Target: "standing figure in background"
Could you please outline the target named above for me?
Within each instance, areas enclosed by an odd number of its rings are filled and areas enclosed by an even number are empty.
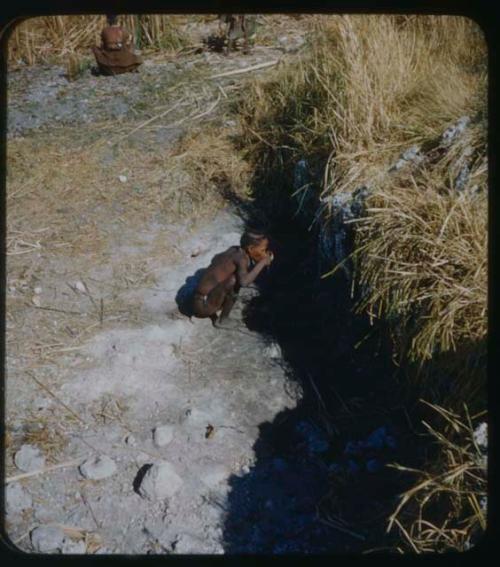
[[[236,49],[236,40],[243,38],[243,53],[249,53],[249,38],[255,34],[256,26],[256,15],[239,15],[227,14],[220,17],[225,25],[226,23],[225,37],[227,41],[226,53],[232,49]]]
[[[117,17],[110,14],[107,18],[107,26],[101,31],[101,39],[102,43],[101,47],[94,46],[92,49],[95,56],[100,73],[106,75],[113,75],[136,71],[143,60],[132,51],[132,38],[131,34],[117,23]]]

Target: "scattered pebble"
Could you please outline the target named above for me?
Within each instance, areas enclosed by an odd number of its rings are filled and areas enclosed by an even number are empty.
[[[40,295],[42,292],[42,287],[38,286],[36,286],[33,291],[36,295]]]
[[[153,430],[153,442],[156,447],[164,447],[172,441],[174,433],[174,427],[170,425],[165,425],[157,427]]]
[[[79,467],[80,472],[86,479],[100,480],[111,476],[116,472],[117,468],[115,462],[109,457],[105,455],[99,455],[99,456],[88,459]]]
[[[169,462],[163,461],[152,465],[145,474],[138,489],[139,494],[144,498],[151,500],[163,499],[172,496],[181,488],[183,481]]]
[[[75,289],[76,289],[81,292],[85,292],[84,293],[87,291],[84,283],[80,281],[77,281],[74,285]]]
[[[30,537],[33,548],[37,551],[42,553],[61,550],[63,546],[65,538],[65,535],[61,528],[54,526],[42,526],[33,529],[30,534]]]
[[[130,434],[125,437],[125,444],[129,446],[136,446],[137,444],[137,442],[134,436]]]
[[[69,538],[65,538],[62,545],[61,550],[62,554],[82,554],[86,553],[87,548],[84,540],[73,540]]]
[[[31,496],[19,483],[11,483],[7,485],[5,492],[6,508],[7,514],[18,513],[31,508],[33,503]]]
[[[45,465],[45,457],[41,453],[39,448],[31,445],[26,444],[21,447],[14,457],[14,462],[17,468],[24,472],[30,472],[42,469]]]
[[[207,487],[212,487],[220,483],[225,480],[229,476],[229,472],[224,465],[215,463],[206,468],[202,475],[202,481]]]
[[[272,359],[277,359],[281,358],[282,354],[281,355],[281,350],[278,344],[274,343],[271,343],[271,344],[265,347],[263,351],[263,354],[268,357]]]
[[[473,431],[474,439],[479,448],[483,450],[487,449],[488,445],[487,432],[487,422],[481,422],[478,427]]]
[[[38,295],[34,295],[32,298],[32,304],[38,307],[40,307],[41,303],[40,299]]]
[[[172,548],[175,554],[189,554],[198,551],[203,545],[203,541],[200,539],[190,534],[182,534],[177,536],[175,541],[172,544]]]
[[[124,175],[119,175],[118,178],[121,183],[126,183],[127,181],[127,177]]]

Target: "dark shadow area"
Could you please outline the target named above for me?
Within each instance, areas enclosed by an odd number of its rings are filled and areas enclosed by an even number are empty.
[[[254,448],[256,460],[250,471],[243,476],[231,476],[224,535],[226,553],[301,554],[355,552],[387,546],[392,536],[385,535],[386,519],[397,503],[397,497],[408,484],[409,479],[385,465],[391,462],[401,462],[410,467],[422,457],[409,416],[399,397],[390,352],[377,330],[369,325],[366,317],[353,315],[349,282],[340,271],[335,277],[320,279],[318,269],[317,240],[282,204],[277,207],[239,208],[247,225],[266,224],[275,258],[269,270],[261,275],[257,282],[260,293],[246,304],[243,312],[246,326],[279,345],[289,379],[299,385],[303,395],[297,408],[279,413],[272,423],[262,423]]]
[[[133,482],[133,489],[138,495],[139,493],[139,489],[141,484],[144,477],[148,471],[152,466],[152,464],[144,464],[139,470]]]
[[[192,304],[193,294],[206,268],[202,268],[197,270],[194,274],[188,277],[182,287],[177,291],[175,299],[179,310],[182,314],[189,317],[193,317]]]

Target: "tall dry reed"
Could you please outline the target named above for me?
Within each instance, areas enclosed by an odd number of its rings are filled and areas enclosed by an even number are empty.
[[[50,16],[31,18],[16,25],[8,42],[8,57],[11,64],[22,62],[27,64],[44,63],[65,59],[72,54],[89,54],[90,47],[100,43],[100,33],[106,22],[105,16],[97,15],[91,16]],[[131,32],[138,48],[151,50],[158,49],[175,52],[187,44],[188,39],[181,26],[186,20],[186,16],[168,15],[127,15],[119,18],[119,22]]]

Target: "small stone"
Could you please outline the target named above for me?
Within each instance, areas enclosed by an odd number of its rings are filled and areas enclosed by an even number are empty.
[[[382,426],[371,433],[366,440],[365,445],[372,448],[377,449],[382,449],[384,446],[386,441],[387,433],[386,427]]]
[[[79,467],[80,472],[86,479],[100,480],[111,476],[116,472],[117,468],[115,462],[109,457],[105,455],[99,455],[99,456],[88,459]]]
[[[33,291],[36,295],[40,295],[42,292],[42,288],[40,286],[36,286]]]
[[[172,441],[174,433],[174,427],[170,425],[165,425],[157,427],[153,430],[153,442],[156,447],[164,447]]]
[[[483,422],[475,429],[473,434],[475,442],[481,450],[486,450],[488,446],[487,431],[487,422]]]
[[[365,447],[364,443],[361,441],[349,441],[346,445],[344,450],[344,454],[347,455],[357,455],[361,454],[361,453]]]
[[[183,481],[169,462],[163,461],[152,465],[146,472],[138,489],[139,494],[144,498],[151,500],[157,500],[171,497],[181,488]]]
[[[32,304],[38,307],[40,307],[41,303],[40,299],[38,295],[34,295],[32,298]]]
[[[125,444],[129,446],[136,446],[137,444],[137,442],[134,436],[130,434],[125,437]]]
[[[6,514],[19,513],[32,507],[32,499],[29,493],[18,483],[11,483],[7,485],[5,492],[6,504]]]
[[[30,445],[23,445],[14,457],[14,462],[17,468],[25,472],[30,472],[42,469],[45,464],[45,458],[37,447]]]
[[[228,477],[229,477],[229,472],[223,465],[217,464],[213,464],[204,471],[202,475],[202,480],[205,485],[209,487],[212,487],[220,483]]]
[[[76,281],[74,285],[75,289],[76,289],[81,292],[85,293],[87,291],[84,283],[80,281]]]
[[[481,496],[480,502],[479,502],[481,510],[486,513],[487,509],[487,503],[488,501],[487,496],[483,496],[482,498]]]
[[[271,343],[271,344],[265,347],[263,353],[266,356],[272,359],[277,359],[281,358],[281,350],[278,344],[275,343]]]
[[[63,531],[59,527],[53,526],[43,526],[33,529],[30,534],[30,537],[33,548],[37,551],[42,553],[61,550],[64,542],[65,536]]]
[[[175,541],[172,544],[172,549],[175,554],[186,554],[199,553],[203,545],[203,541],[196,537],[189,534],[182,534],[177,536]]]
[[[76,541],[69,538],[65,538],[62,545],[61,550],[61,554],[82,554],[86,553],[86,545],[84,540],[78,540]]]
[[[121,183],[126,183],[127,181],[127,177],[124,175],[119,175],[118,178]]]

